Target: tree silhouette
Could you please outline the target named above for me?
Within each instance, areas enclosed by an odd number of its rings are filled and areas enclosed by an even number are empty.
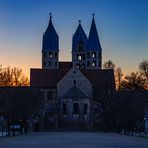
[[[133,91],[138,90],[144,90],[145,88],[144,87],[146,80],[142,75],[142,74],[138,72],[134,73],[136,72],[132,72],[131,74],[130,72],[130,75],[125,76],[124,80],[121,82],[121,88],[124,89]]]
[[[0,67],[0,86],[27,86],[29,85],[29,81],[27,77],[24,75],[22,69],[16,68],[17,67],[11,68],[10,67],[4,68]]]
[[[103,67],[105,69],[113,69],[114,70],[116,66],[115,65],[111,60],[107,60],[109,61],[104,62]]]
[[[143,60],[139,65],[140,72],[144,75],[142,76],[145,76],[148,82],[148,60]]]

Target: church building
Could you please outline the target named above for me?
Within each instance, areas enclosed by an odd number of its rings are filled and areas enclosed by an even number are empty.
[[[40,90],[44,96],[44,106],[39,113],[38,119],[41,123],[41,127],[43,130],[58,129],[80,129],[89,130],[97,128],[102,124],[102,112],[107,109],[108,102],[109,102],[115,90],[115,86],[114,75],[113,70],[109,69],[108,70],[102,69],[102,49],[99,38],[95,21],[94,14],[93,15],[89,35],[88,37],[84,31],[80,20],[76,30],[72,38],[72,47],[71,51],[72,55],[72,61],[69,62],[65,61],[59,61],[59,54],[60,50],[59,43],[59,37],[54,26],[52,22],[52,18],[51,14],[48,26],[43,36],[42,45],[42,68],[32,68],[30,71],[30,86],[33,88],[40,88]]]

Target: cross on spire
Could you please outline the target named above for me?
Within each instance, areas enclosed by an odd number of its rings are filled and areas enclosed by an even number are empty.
[[[50,15],[50,21],[52,18],[52,13],[48,14]]]

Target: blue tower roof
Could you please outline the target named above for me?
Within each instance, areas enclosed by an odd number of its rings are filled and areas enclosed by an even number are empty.
[[[58,51],[59,49],[59,39],[58,34],[57,34],[55,29],[52,23],[52,18],[50,13],[50,18],[48,26],[43,36],[42,50],[45,51],[54,51],[52,50]]]
[[[87,44],[87,37],[82,27],[81,22],[80,20],[79,23],[79,24],[73,37],[72,48],[72,50],[75,50],[77,48],[78,44],[83,44],[86,48]]]
[[[98,50],[102,51],[101,45],[99,39],[97,30],[94,18],[94,14],[93,13],[93,17],[91,26],[88,40],[87,47],[89,50]]]

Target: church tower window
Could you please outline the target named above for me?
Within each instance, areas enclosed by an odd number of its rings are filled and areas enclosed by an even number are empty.
[[[93,61],[92,64],[93,67],[97,66],[96,65],[96,61]]]
[[[93,58],[96,58],[96,52],[93,52],[92,55]]]
[[[49,58],[52,58],[53,56],[51,52],[49,52],[48,55]]]

